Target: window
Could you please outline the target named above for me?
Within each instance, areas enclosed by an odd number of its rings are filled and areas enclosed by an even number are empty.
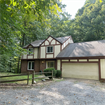
[[[49,61],[48,63],[47,61],[47,68],[53,68],[54,66],[54,62],[53,61]]]
[[[29,48],[28,51],[29,49],[29,54],[28,52],[29,56],[31,54],[33,54],[33,48]]]
[[[29,61],[28,64],[28,70],[34,70],[34,61]]]
[[[48,48],[47,46],[47,53],[53,53],[53,46],[49,46]]]

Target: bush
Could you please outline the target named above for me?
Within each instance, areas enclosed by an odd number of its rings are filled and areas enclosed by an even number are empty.
[[[43,72],[52,72],[53,69],[53,75],[54,76],[56,76],[57,71],[53,68],[48,68],[43,70],[45,71]],[[52,74],[52,73],[44,73],[45,76],[51,76]]]
[[[61,71],[59,70],[57,70],[56,77],[61,77]]]

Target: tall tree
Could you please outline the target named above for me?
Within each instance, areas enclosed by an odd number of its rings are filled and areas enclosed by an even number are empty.
[[[105,39],[105,29],[104,31],[105,25],[105,6],[104,2],[99,3],[101,2],[98,0],[86,0],[86,2],[84,6],[80,9],[78,11],[76,15],[75,20],[73,26],[75,28],[73,28],[75,31],[75,40],[76,42],[83,41],[98,40]]]
[[[38,21],[43,23],[44,20],[46,20],[46,18],[45,16],[49,14],[49,13],[58,15],[57,11],[61,11],[61,10],[57,4],[57,0],[51,0],[53,1],[45,0],[0,0],[0,70],[3,70],[4,66],[5,68],[11,60],[10,59],[11,57],[14,58],[14,56],[20,56],[20,55],[24,50],[19,46],[21,45],[22,47],[25,43],[25,40],[26,36],[28,33],[27,29],[29,22]],[[4,59],[7,58],[6,60]]]

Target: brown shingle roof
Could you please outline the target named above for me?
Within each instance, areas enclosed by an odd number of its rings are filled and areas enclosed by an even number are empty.
[[[27,48],[30,44],[31,45],[34,47],[39,47],[41,43],[42,45],[43,41],[46,41],[44,40],[37,40],[33,42],[23,47],[23,48]],[[63,37],[53,38],[57,40],[61,43],[63,43],[70,37],[72,36],[64,36],[66,37]]]
[[[40,45],[44,40],[37,40],[23,47],[23,48],[27,48],[30,44],[31,45],[34,47],[39,47]]]
[[[66,37],[62,37],[54,38],[57,40],[62,43],[63,43],[70,37],[72,36],[64,36]]]
[[[101,56],[105,56],[105,40],[102,40],[98,41],[92,41],[88,42],[76,43],[69,44],[68,46],[57,55],[57,58],[61,58],[72,57],[90,57]]]

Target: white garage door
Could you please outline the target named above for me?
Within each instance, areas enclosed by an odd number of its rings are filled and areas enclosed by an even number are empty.
[[[91,79],[95,80],[99,80],[98,65],[97,63],[62,63],[62,77],[76,78]]]

